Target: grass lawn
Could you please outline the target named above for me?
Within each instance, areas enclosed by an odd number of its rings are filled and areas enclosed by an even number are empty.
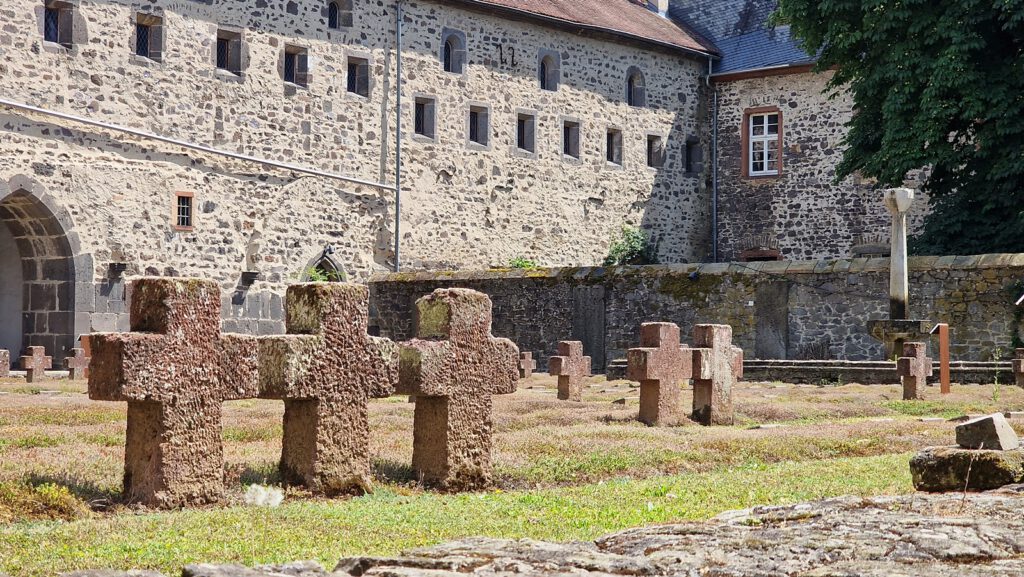
[[[371,445],[378,485],[376,493],[358,498],[325,500],[290,491],[284,505],[271,509],[243,505],[241,496],[248,483],[275,483],[283,404],[269,401],[228,402],[223,423],[229,497],[223,506],[189,511],[154,512],[119,503],[125,422],[123,404],[89,402],[78,385],[55,382],[34,390],[15,380],[0,384],[0,570],[13,576],[44,575],[81,568],[154,568],[171,575],[190,562],[233,562],[249,564],[315,559],[330,567],[342,556],[391,553],[470,535],[561,540],[590,539],[608,532],[644,524],[705,519],[725,510],[846,494],[871,495],[911,492],[907,463],[910,453],[921,446],[952,443],[953,423],[920,418],[1024,409],[1024,392],[1014,387],[960,386],[946,399],[929,387],[929,402],[900,402],[898,386],[819,387],[747,382],[736,392],[738,426],[649,428],[636,423],[637,392],[625,383],[592,379],[583,404],[555,401],[553,381],[547,377],[533,377],[515,394],[495,399],[495,491],[448,496],[419,489],[410,471],[412,406],[400,396],[371,404]]]

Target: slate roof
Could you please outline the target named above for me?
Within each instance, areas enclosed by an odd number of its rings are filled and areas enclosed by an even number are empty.
[[[719,50],[722,59],[716,61],[714,68],[716,74],[743,71],[776,66],[808,64],[816,60],[804,52],[790,35],[788,26],[771,27],[767,21],[777,6],[777,0],[670,0],[669,17],[679,22],[683,22],[701,36],[711,41]]]
[[[602,32],[704,54],[717,54],[714,44],[703,38],[688,27],[685,20],[674,20],[660,15],[630,0],[449,0],[465,5],[517,12],[526,15],[531,15],[588,30]]]

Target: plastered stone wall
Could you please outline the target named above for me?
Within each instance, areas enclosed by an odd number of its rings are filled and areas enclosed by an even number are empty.
[[[849,177],[835,185],[836,168],[842,157],[845,126],[852,114],[852,97],[844,91],[831,100],[823,94],[831,73],[814,74],[809,72],[714,83],[718,94],[718,247],[719,261],[737,260],[749,239],[766,233],[777,239],[783,258],[791,260],[852,257],[853,246],[862,234],[879,235],[886,241],[889,237],[889,216],[872,182],[856,177]],[[783,117],[783,165],[781,177],[743,177],[743,150],[741,139],[744,112],[749,109],[777,106]],[[927,198],[922,194],[910,213],[910,233],[917,231],[927,213]],[[908,185],[913,185],[920,175],[908,175]]]
[[[404,32],[402,257],[406,268],[485,267],[522,255],[549,265],[583,265],[602,261],[612,238],[625,222],[648,228],[664,262],[695,260],[707,251],[709,215],[702,179],[684,173],[685,140],[707,128],[701,103],[704,61],[520,21],[503,20],[438,2],[405,2]],[[5,0],[0,7],[0,97],[231,151],[379,182],[394,183],[395,75],[394,3],[356,1],[352,28],[328,30],[325,1],[311,0],[244,2],[233,0],[182,1],[75,0],[75,43],[71,50],[42,41],[42,0]],[[282,330],[280,296],[286,283],[300,279],[329,242],[351,279],[362,280],[393,265],[394,192],[231,159],[0,106],[0,182],[29,181],[77,236],[75,282],[75,333],[126,327],[124,280],[143,274],[194,276],[218,280],[224,292],[225,330],[266,333]],[[163,17],[165,40],[161,62],[134,56],[135,15],[138,10]],[[216,70],[214,54],[218,27],[243,35],[240,77]],[[464,75],[444,73],[440,58],[442,29],[456,29],[466,34],[468,63]],[[286,45],[309,50],[311,81],[306,89],[285,83],[281,76]],[[490,107],[491,136],[486,150],[466,144],[469,103]],[[433,142],[414,136],[413,107],[416,96],[435,97],[437,133]],[[537,113],[537,154],[524,155],[514,150],[516,115],[524,110]],[[540,50],[561,55],[559,91],[541,91],[536,74]],[[370,93],[366,98],[347,92],[347,60],[353,56],[370,61]],[[626,70],[634,66],[645,72],[648,107],[636,108],[625,105]],[[194,231],[175,231],[171,223],[177,191],[194,192]],[[563,159],[561,137],[563,118],[581,122],[581,161]],[[623,130],[624,162],[621,168],[605,163],[605,132],[609,126]],[[667,163],[661,171],[646,167],[646,134],[666,137]],[[249,289],[239,284],[242,271],[258,272],[261,278]],[[110,275],[110,262],[128,263],[121,279]]]
[[[489,294],[494,302],[494,334],[512,339],[523,351],[534,351],[541,367],[555,353],[557,342],[572,336],[599,315],[600,337],[584,345],[586,355],[601,347],[606,360],[624,357],[626,349],[638,345],[640,323],[661,321],[678,323],[685,343],[692,339],[692,327],[700,323],[724,323],[733,326],[735,344],[743,348],[747,358],[884,360],[884,346],[867,334],[866,321],[888,317],[888,258],[604,268],[570,268],[527,271],[389,274],[371,280],[371,302],[381,334],[403,340],[411,335],[412,303],[437,288],[453,286],[472,288]],[[1009,358],[1013,349],[1013,335],[1021,336],[1021,320],[1014,303],[1023,291],[1024,254],[965,257],[915,257],[910,259],[911,314],[916,318],[950,323],[953,360],[980,361]],[[577,295],[592,295],[594,286],[602,288],[598,311],[581,315]]]

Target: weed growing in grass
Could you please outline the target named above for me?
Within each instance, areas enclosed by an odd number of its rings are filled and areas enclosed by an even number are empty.
[[[43,448],[57,447],[66,443],[67,441],[64,437],[58,436],[52,436],[41,434],[35,434],[15,440],[12,444],[13,447],[22,449]]]
[[[66,487],[50,483],[34,485],[23,482],[0,482],[0,522],[4,523],[29,520],[70,520],[86,517],[89,513],[89,507]]]

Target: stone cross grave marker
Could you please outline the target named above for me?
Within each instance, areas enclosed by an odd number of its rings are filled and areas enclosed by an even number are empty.
[[[536,362],[532,357],[532,352],[520,352],[519,367],[519,375],[520,379],[527,379],[531,377],[533,372],[537,366]]]
[[[583,355],[583,344],[579,341],[560,341],[558,345],[558,355],[549,358],[549,375],[558,377],[557,399],[578,402],[582,401],[583,378],[591,375],[591,357]]]
[[[897,372],[901,379],[903,390],[903,400],[916,400],[923,399],[923,389],[926,384],[927,378],[933,375],[933,364],[932,359],[926,356],[926,344],[918,342],[908,342],[903,344],[903,355],[897,361]]]
[[[31,346],[27,348],[28,354],[21,357],[20,361],[22,369],[26,371],[26,382],[32,383],[39,379],[44,377],[45,371],[52,368],[52,358],[45,355],[45,348],[40,346]]]
[[[424,483],[448,490],[462,490],[483,487],[492,481],[492,394],[511,394],[516,390],[518,349],[510,340],[491,336],[491,300],[487,295],[467,289],[439,289],[417,301],[415,315],[416,339],[400,343],[400,375],[397,393],[415,395],[413,467]]]
[[[10,363],[10,354],[8,350],[0,349],[0,378],[5,378],[9,377]]]
[[[133,281],[130,308],[130,333],[98,333],[90,336],[92,359],[90,364],[89,395],[93,400],[128,401],[125,461],[124,494],[128,500],[161,507],[178,507],[215,502],[223,496],[224,484],[221,418],[223,401],[256,397],[258,392],[258,344],[256,338],[239,335],[220,334],[220,289],[214,281],[166,278],[145,278]]]
[[[692,375],[693,351],[681,344],[679,327],[673,323],[642,323],[640,330],[640,347],[629,349],[627,353],[627,378],[640,382],[640,398],[639,421],[652,426],[678,424],[682,417],[680,400],[681,387]]]
[[[316,283],[288,286],[285,304],[287,335],[260,337],[260,397],[285,400],[285,408],[280,469],[284,483],[305,486],[316,492],[331,495],[348,492],[363,493],[371,490],[372,478],[369,450],[368,402],[370,398],[384,398],[393,394],[398,380],[398,346],[389,339],[369,336],[367,332],[369,299],[367,286],[345,283]]]
[[[1019,387],[1024,387],[1024,348],[1020,348],[1015,350],[1015,358],[1013,361],[1013,368],[1016,384]]]
[[[690,418],[703,425],[732,425],[734,421],[733,398],[733,388],[738,378],[742,373],[742,350],[731,345],[732,329],[729,325],[700,324],[694,327],[693,377],[694,383],[693,412]]]
[[[80,380],[88,378],[88,367],[90,359],[82,348],[74,348],[70,350],[72,354],[65,358],[65,365],[69,372],[69,380]]]

